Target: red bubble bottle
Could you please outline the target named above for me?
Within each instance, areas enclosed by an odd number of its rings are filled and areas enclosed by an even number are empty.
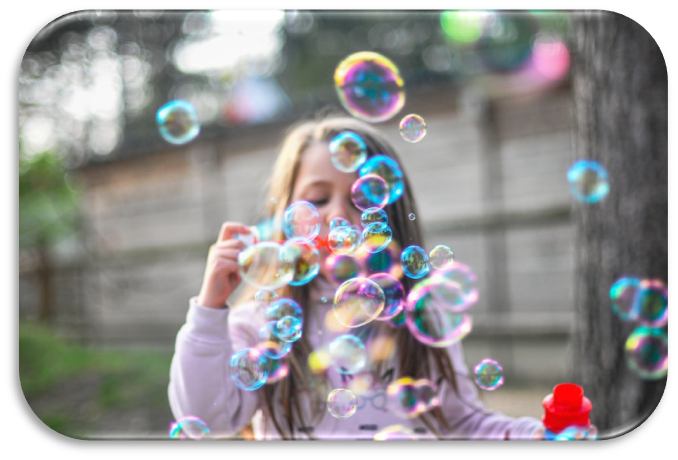
[[[545,412],[542,419],[545,429],[545,440],[575,440],[595,438],[595,429],[591,424],[589,417],[592,406],[591,401],[584,396],[583,388],[575,384],[569,383],[555,385],[553,392],[544,398],[543,405]]]

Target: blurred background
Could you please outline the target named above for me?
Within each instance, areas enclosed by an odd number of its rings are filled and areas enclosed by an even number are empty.
[[[336,66],[347,54],[372,50],[393,60],[405,81],[406,103],[400,114],[378,126],[397,148],[416,195],[427,248],[443,243],[453,249],[457,259],[473,267],[480,281],[480,300],[474,308],[474,330],[463,342],[469,367],[488,356],[503,364],[506,384],[497,391],[482,394],[489,406],[514,416],[543,414],[541,402],[557,382],[578,381],[572,338],[576,331],[578,205],[570,195],[565,173],[577,157],[577,116],[571,65],[576,55],[571,13],[541,12],[374,11],[268,11],[121,12],[87,11],[65,15],[45,27],[29,45],[19,72],[20,368],[22,388],[32,409],[49,427],[73,437],[166,438],[172,417],[165,394],[174,339],[185,318],[189,298],[199,292],[208,249],[225,220],[256,224],[264,197],[264,187],[286,128],[297,120],[333,109],[344,112],[332,82]],[[185,145],[171,145],[159,135],[154,114],[164,103],[179,98],[194,104],[202,127],[199,137]],[[399,136],[398,121],[411,112],[427,120],[427,137],[412,145]]]

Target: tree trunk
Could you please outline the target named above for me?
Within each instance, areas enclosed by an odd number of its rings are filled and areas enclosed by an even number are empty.
[[[610,193],[602,202],[589,204],[575,202],[574,216],[577,230],[577,248],[575,300],[576,317],[573,344],[575,375],[593,404],[591,419],[599,427],[601,439],[621,435],[643,422],[660,402],[667,379],[643,380],[626,366],[624,344],[636,324],[624,322],[613,313],[609,296],[610,286],[622,276],[659,279],[668,285],[668,192],[667,177],[668,127],[668,90],[666,65],[658,45],[644,28],[632,20],[616,13],[600,12],[573,13],[573,76],[577,131],[577,158],[598,161],[609,173]]]

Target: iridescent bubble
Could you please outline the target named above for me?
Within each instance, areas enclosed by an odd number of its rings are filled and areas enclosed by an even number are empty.
[[[628,367],[643,379],[653,380],[659,379],[667,375],[668,369],[668,338],[667,334],[664,330],[645,326],[638,326],[628,338],[625,345],[626,357]]]
[[[259,333],[260,342],[256,347],[265,357],[272,359],[279,359],[287,355],[291,350],[292,343],[278,338],[277,331],[277,327],[278,321],[270,321],[260,328]],[[296,319],[292,317],[286,317],[290,318]]]
[[[579,201],[587,203],[595,203],[600,201],[606,197],[609,191],[608,173],[600,164],[594,161],[580,160],[573,165],[568,171],[567,176],[570,186],[570,190],[574,197]]]
[[[418,438],[412,430],[402,425],[391,425],[384,428],[374,435],[374,441],[391,441],[414,440],[418,440]]]
[[[423,139],[426,134],[426,124],[423,118],[415,114],[411,114],[404,117],[400,122],[399,129],[401,137],[407,142],[414,143],[418,142]]]
[[[352,328],[361,326],[373,320],[382,312],[385,302],[385,297],[384,293],[378,284],[366,278],[354,278],[346,281],[340,285],[335,294],[333,310],[335,317],[339,323],[347,327]]]
[[[368,159],[359,170],[359,176],[362,177],[369,175],[375,174],[380,177],[385,181],[387,188],[387,204],[393,204],[404,192],[404,187],[403,174],[397,162],[391,158],[384,155],[375,155]],[[375,204],[376,207],[384,208],[383,207]],[[361,208],[362,211],[367,208]]]
[[[156,121],[158,125],[160,133],[165,140],[173,144],[184,144],[194,139],[200,133],[200,127],[197,114],[192,104],[186,101],[180,100],[175,100],[167,103],[160,108],[156,114]]]
[[[303,323],[303,311],[299,305],[295,300],[288,298],[280,298],[272,303],[266,310],[265,316],[268,321],[273,321],[277,322],[283,318],[290,317],[294,318]]]
[[[363,228],[371,224],[375,223],[379,223],[388,224],[388,218],[386,212],[381,209],[377,207],[372,207],[363,211],[361,215],[361,224]]]
[[[416,220],[416,216],[415,213],[411,213],[408,215],[408,219],[411,221],[412,221]]]
[[[413,245],[404,249],[401,255],[401,264],[404,274],[413,279],[418,279],[423,277],[428,273],[430,269],[429,256],[420,246]]]
[[[331,140],[329,144],[329,148],[331,155],[331,161],[337,170],[348,173],[356,171],[364,162],[367,156],[367,148],[364,141],[358,134],[346,131],[341,133]]]
[[[383,310],[375,319],[384,321],[392,318],[402,311],[404,304],[404,288],[398,279],[386,273],[378,273],[370,276],[368,279],[379,285],[383,292],[385,297],[385,301]]]
[[[284,357],[280,359],[266,359],[267,364],[266,369],[268,375],[265,384],[272,384],[280,381],[286,378],[289,374],[289,365]]]
[[[329,226],[330,230],[332,230],[337,227],[345,226],[349,226],[350,227],[351,225],[349,221],[343,218],[339,217],[335,218],[333,218],[330,222]]]
[[[249,391],[255,390],[264,385],[268,376],[267,367],[268,366],[266,357],[260,351],[255,348],[245,348],[233,354],[230,360],[230,377],[239,388]]]
[[[479,387],[485,390],[495,390],[504,384],[503,370],[502,366],[494,360],[487,358],[480,361],[474,368],[474,380]]]
[[[294,279],[294,265],[285,254],[283,246],[274,242],[261,242],[246,248],[238,254],[238,259],[239,273],[244,281],[258,288],[275,289],[282,287]]]
[[[383,208],[388,202],[389,196],[388,187],[383,178],[375,174],[368,174],[357,179],[353,184],[351,188],[351,199],[353,203],[358,209],[363,210],[373,207]]]
[[[263,306],[267,306],[269,305],[279,298],[278,294],[274,290],[268,289],[261,289],[256,292],[254,296],[254,300],[259,303]]]
[[[293,238],[286,241],[283,246],[284,256],[293,264],[294,270],[293,278],[289,283],[290,285],[297,286],[306,284],[312,280],[318,273],[320,269],[320,262],[321,260],[319,252],[311,242],[303,238]]]
[[[302,322],[298,318],[291,316],[286,316],[277,321],[275,331],[275,335],[280,339],[286,342],[290,342],[291,343],[296,341],[302,336]]]
[[[299,201],[290,205],[285,211],[283,217],[282,228],[285,235],[289,238],[299,237],[311,240],[318,236],[320,230],[321,222],[320,215],[314,205],[305,201]]]
[[[391,118],[400,111],[405,102],[404,83],[396,66],[388,58],[373,52],[359,52],[346,57],[336,68],[334,76],[335,86],[340,101],[344,108],[354,117],[373,123],[382,122]]]
[[[330,344],[328,349],[331,367],[343,374],[354,374],[362,370],[365,366],[367,362],[367,356],[364,344],[357,336],[348,335],[342,335],[334,339]]]
[[[650,327],[662,327],[668,323],[668,297],[667,288],[661,280],[645,280],[623,277],[616,281],[609,291],[612,304],[612,310],[624,321],[635,321]]]
[[[340,388],[330,392],[327,398],[327,408],[329,413],[336,418],[346,418],[351,416],[356,412],[357,406],[357,399],[354,393],[348,389]]]
[[[448,264],[454,261],[454,254],[452,250],[447,246],[443,245],[436,245],[429,253],[429,257],[431,266],[435,269],[440,269],[444,267]]]
[[[389,409],[398,416],[404,418],[414,418],[422,413],[422,406],[418,398],[418,392],[415,380],[409,377],[405,377],[397,380],[389,385],[386,390]]]
[[[362,234],[363,246],[368,253],[376,253],[381,251],[389,245],[392,239],[392,229],[386,224],[377,222],[377,223],[370,224],[364,228]]]
[[[436,297],[444,301],[453,312],[460,313],[467,310],[478,301],[479,295],[477,285],[477,277],[470,267],[458,261],[454,261],[435,271],[431,277],[431,283],[438,285],[434,293]]]
[[[353,253],[362,241],[362,235],[357,229],[351,226],[337,226],[329,231],[327,238],[327,246],[330,252],[341,255],[347,255]]]
[[[337,285],[353,278],[363,276],[363,268],[360,263],[356,258],[346,255],[330,254],[325,261],[325,266],[326,272],[331,281]]]
[[[415,383],[417,394],[417,399],[419,403],[421,413],[431,410],[431,409],[440,405],[440,399],[438,393],[438,388],[436,384],[430,380],[426,379],[418,379]]]
[[[169,436],[172,439],[181,439],[183,440],[188,438],[196,440],[200,440],[201,439],[210,433],[210,431],[206,423],[199,418],[194,416],[186,416],[174,422],[170,425]]]
[[[447,347],[463,339],[471,330],[472,326],[471,317],[463,313],[455,313],[453,308],[439,296],[440,284],[433,281],[429,278],[416,284],[407,296],[405,304],[405,322],[413,336],[423,344],[435,347]],[[450,286],[446,288],[451,291],[455,288]]]

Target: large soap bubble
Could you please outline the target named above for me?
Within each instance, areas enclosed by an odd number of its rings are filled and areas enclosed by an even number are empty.
[[[242,389],[249,391],[255,390],[264,385],[268,376],[266,357],[256,348],[245,348],[233,354],[230,360],[230,376],[234,383]]]
[[[341,133],[331,140],[329,144],[329,148],[331,156],[331,161],[337,170],[348,173],[356,171],[364,162],[367,156],[367,148],[364,141],[358,134],[346,131]]]
[[[385,296],[380,286],[376,283],[366,278],[353,278],[343,283],[337,290],[335,294],[333,312],[338,322],[344,326],[352,328],[361,326],[373,320],[380,314],[384,307],[385,301]]]
[[[303,238],[292,238],[284,243],[283,247],[284,255],[293,264],[294,270],[293,277],[289,284],[295,286],[304,285],[311,281],[318,273],[320,269],[320,256],[319,252],[311,242]]]
[[[346,334],[335,338],[330,344],[328,349],[330,360],[330,364],[334,369],[343,374],[354,374],[360,371],[366,366],[367,360],[367,353],[363,343],[357,336]]]
[[[359,176],[362,177],[373,174],[382,178],[386,184],[388,197],[387,204],[391,204],[398,200],[404,192],[404,175],[398,163],[393,159],[384,155],[375,155],[370,158],[363,164],[359,170]],[[376,207],[383,208],[383,206],[379,206],[375,204]]]
[[[331,391],[327,398],[327,408],[329,413],[336,418],[345,418],[349,417],[355,413],[357,408],[357,399],[354,393],[348,389],[342,388]]]
[[[262,242],[246,248],[238,254],[238,259],[239,273],[244,281],[258,288],[273,289],[277,289],[290,283],[294,277],[294,268],[293,261],[286,254],[282,245],[274,242]]]
[[[289,206],[285,211],[283,217],[282,228],[285,235],[289,238],[293,238],[297,237],[304,238],[308,240],[313,240],[319,234],[321,223],[320,215],[314,205],[305,201],[297,201]]]

